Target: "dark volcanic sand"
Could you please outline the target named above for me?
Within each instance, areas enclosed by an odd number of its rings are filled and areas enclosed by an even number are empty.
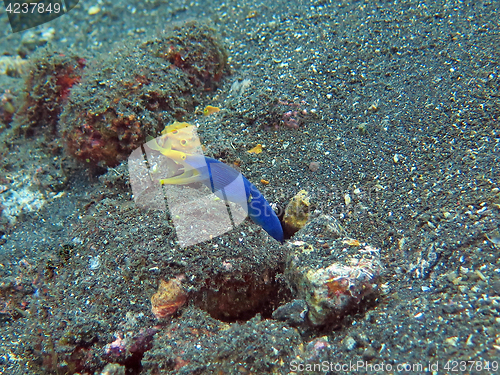
[[[30,137],[17,136],[15,121],[2,127],[0,184],[3,207],[15,203],[26,211],[11,225],[4,215],[0,254],[0,374],[100,374],[106,365],[108,374],[219,373],[250,374],[301,372],[303,365],[317,365],[316,372],[359,361],[373,369],[358,367],[356,373],[398,373],[398,364],[423,365],[414,372],[463,373],[495,372],[492,361],[500,359],[500,266],[499,262],[500,176],[499,22],[496,2],[479,1],[470,6],[458,1],[332,2],[265,1],[257,3],[229,1],[222,5],[209,2],[102,2],[100,12],[90,16],[87,9],[95,3],[83,1],[68,14],[40,28],[55,28],[49,49],[84,56],[92,69],[105,69],[90,62],[113,60],[113,43],[134,45],[172,24],[194,19],[216,28],[228,52],[231,74],[222,80],[219,90],[202,97],[198,110],[185,119],[196,125],[207,155],[233,164],[237,160],[243,174],[260,189],[269,202],[285,205],[301,188],[309,191],[316,213],[335,217],[350,237],[379,248],[385,272],[379,282],[379,295],[333,326],[321,328],[272,320],[272,311],[295,297],[282,272],[290,245],[281,246],[251,221],[215,239],[182,249],[177,244],[171,220],[161,211],[143,211],[134,206],[126,163],[96,178],[83,165],[74,163],[66,172],[67,183],[59,196],[41,193],[33,179],[40,167],[60,176],[62,155],[51,155],[39,131]],[[173,318],[159,322],[152,313],[150,300],[161,280],[183,275],[189,301]],[[5,13],[1,15],[0,52],[32,59],[39,36],[11,33]],[[0,95],[9,89],[17,98],[24,87],[24,79],[0,74]],[[13,197],[24,188],[46,203],[38,212],[35,202]],[[208,103],[224,110],[206,118],[201,113]],[[294,124],[285,115],[286,111],[307,110]],[[266,146],[260,155],[246,153],[258,143]],[[456,371],[451,361],[474,361]],[[252,80],[243,91],[233,83]],[[108,345],[125,341],[122,352]],[[130,70],[139,68],[130,60]]]

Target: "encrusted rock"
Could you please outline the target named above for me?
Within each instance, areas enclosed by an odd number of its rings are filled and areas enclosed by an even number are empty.
[[[287,262],[286,277],[297,292],[297,297],[305,300],[309,309],[308,317],[311,324],[317,326],[336,324],[349,312],[358,309],[363,302],[376,295],[378,290],[377,281],[383,270],[379,250],[361,241],[346,237],[338,237],[339,233],[331,228],[341,228],[334,218],[322,215],[309,222],[297,236],[297,240],[288,244],[291,248]]]
[[[158,291],[151,297],[152,311],[155,316],[160,319],[173,315],[186,302],[187,296],[186,292],[182,287],[180,278],[172,278],[167,282],[161,279]]]
[[[23,59],[19,56],[0,56],[0,75],[7,75],[15,77],[19,77],[20,76],[28,71],[27,64],[28,64],[28,60]]]
[[[305,322],[308,309],[307,303],[303,300],[294,300],[278,307],[273,313],[272,317],[277,320],[284,321],[293,326],[299,325]]]
[[[310,205],[310,198],[307,191],[301,190],[291,199],[285,210],[283,221],[285,229],[290,236],[298,231],[305,226],[309,217]]]
[[[91,166],[113,167],[127,159],[131,152],[141,146],[149,136],[156,136],[171,120],[189,117],[208,91],[216,90],[224,73],[228,73],[227,60],[227,53],[213,29],[203,24],[192,21],[180,26],[173,26],[157,37],[150,38],[139,45],[123,44],[98,57],[86,71],[80,84],[72,89],[70,99],[62,114],[58,129],[66,143],[68,152],[80,160]]]
[[[122,365],[115,363],[111,363],[107,365],[106,365],[103,370],[102,369],[101,375],[125,375],[126,373],[126,367]]]

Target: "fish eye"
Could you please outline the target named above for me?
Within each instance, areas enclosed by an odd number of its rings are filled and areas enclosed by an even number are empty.
[[[184,146],[188,143],[186,139],[182,139],[181,141],[180,139],[180,143],[183,147]]]

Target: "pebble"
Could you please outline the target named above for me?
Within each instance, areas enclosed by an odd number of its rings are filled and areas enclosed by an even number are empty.
[[[309,165],[309,170],[313,172],[316,172],[320,167],[320,163],[318,162],[311,162]]]
[[[357,345],[356,340],[351,336],[347,336],[342,342],[343,345],[345,350],[347,351],[351,351],[355,349]]]
[[[93,5],[95,6],[91,6],[88,10],[88,14],[90,15],[93,15],[98,14],[101,10],[100,6],[98,5]]]
[[[280,306],[273,312],[272,317],[277,320],[284,321],[293,326],[302,324],[305,320],[307,314],[308,308],[306,303],[304,300],[296,299],[290,302],[289,302],[284,305]]]

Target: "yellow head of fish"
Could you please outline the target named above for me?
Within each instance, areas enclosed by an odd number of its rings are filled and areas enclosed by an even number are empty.
[[[162,172],[162,177],[159,181],[163,184],[177,184],[195,182],[199,181],[199,172],[194,168],[186,163],[186,158],[191,155],[203,155],[201,148],[201,144],[196,132],[196,127],[185,122],[179,122],[175,121],[173,124],[166,126],[162,132],[160,137],[150,140],[146,144],[150,149],[158,151],[166,157],[164,164],[165,168]]]
[[[166,126],[164,130],[161,132],[162,136],[158,140],[158,146],[162,149],[161,152],[171,150],[180,151],[187,154],[199,154],[201,145],[199,138],[196,133],[196,126],[190,124],[185,122],[179,122],[175,121],[173,124]]]

